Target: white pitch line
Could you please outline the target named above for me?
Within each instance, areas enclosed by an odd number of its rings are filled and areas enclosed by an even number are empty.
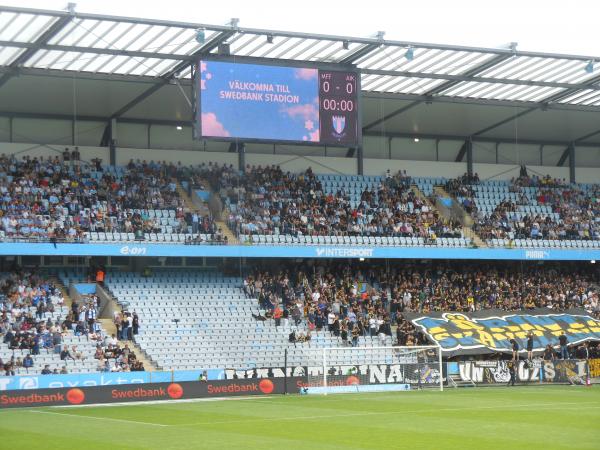
[[[109,407],[132,406],[157,405],[167,405],[183,403],[215,402],[227,401],[260,400],[281,397],[280,395],[275,396],[271,395],[269,396],[249,396],[227,397],[207,398],[185,399],[181,399],[175,400],[171,399],[167,400],[143,401],[120,402],[112,403],[84,404],[75,406],[78,408],[94,408]],[[73,405],[55,405],[48,408],[57,409],[70,409],[74,407]]]
[[[66,416],[80,418],[85,418],[89,419],[110,421],[117,422],[133,424],[154,426],[163,427],[167,427],[170,425],[156,423],[136,421],[131,420],[114,418],[93,416],[72,414],[66,413],[61,413],[49,411],[31,410],[26,410],[29,412],[34,413],[55,415],[62,416]]]
[[[359,417],[377,415],[384,415],[414,413],[425,413],[442,411],[446,412],[455,411],[465,411],[495,409],[526,408],[536,408],[538,407],[568,409],[579,409],[600,408],[600,404],[589,402],[585,403],[577,402],[567,402],[563,403],[526,404],[514,405],[503,405],[459,408],[441,408],[425,410],[424,409],[414,410],[387,411],[379,412],[370,412],[343,414],[317,415],[289,417],[275,417],[259,418],[239,419],[223,421],[198,422],[192,423],[167,425],[171,427],[178,427],[202,425],[223,424],[252,422],[290,420],[306,420],[332,418]],[[564,405],[578,405],[577,407],[571,408],[564,408]],[[583,406],[588,404],[593,406]]]

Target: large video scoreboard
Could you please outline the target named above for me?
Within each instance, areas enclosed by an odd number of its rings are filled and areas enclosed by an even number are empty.
[[[195,119],[194,136],[199,139],[213,139],[302,143],[319,145],[352,147],[357,145],[360,138],[358,104],[358,94],[360,90],[360,80],[357,72],[345,70],[331,70],[319,68],[279,66],[211,60],[200,60],[195,69]]]

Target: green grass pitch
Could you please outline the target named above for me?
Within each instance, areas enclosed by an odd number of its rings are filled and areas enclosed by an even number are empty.
[[[118,406],[55,408],[34,408],[0,411],[0,448],[7,449],[229,449],[273,449],[284,450],[307,449],[541,449],[600,449],[600,387],[543,386],[539,387],[448,389],[444,391],[418,391],[370,394],[344,394],[324,396],[279,396],[218,401],[172,402]]]

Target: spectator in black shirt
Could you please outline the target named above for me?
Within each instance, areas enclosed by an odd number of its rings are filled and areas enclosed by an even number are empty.
[[[545,349],[543,355],[543,359],[547,361],[550,361],[555,359],[555,355],[554,350],[550,344],[548,344]]]
[[[60,354],[60,357],[63,361],[70,358],[70,359],[74,360],[73,356],[71,355],[69,351],[68,346],[64,345],[63,349]]]
[[[527,336],[527,357],[528,361],[531,361],[533,357],[534,336],[534,335],[530,330]]]
[[[511,343],[512,349],[512,360],[514,361],[518,361],[518,356],[519,346],[515,339],[511,339],[509,342]]]
[[[566,335],[565,335],[563,331],[559,337],[560,351],[561,359],[569,359],[568,342]]]
[[[510,376],[510,379],[507,385],[508,386],[513,386],[515,385],[516,377],[516,372],[515,361],[509,361],[508,364],[508,368]]]

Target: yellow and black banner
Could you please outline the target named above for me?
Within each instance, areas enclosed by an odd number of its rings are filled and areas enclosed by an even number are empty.
[[[534,336],[533,351],[539,353],[548,345],[555,347],[559,345],[559,336],[564,333],[569,345],[595,340],[600,341],[600,320],[593,318],[583,309],[573,309],[560,313],[547,309],[537,309],[529,311],[509,312],[498,310],[486,310],[469,313],[446,312],[414,313],[404,313],[404,317],[410,321],[419,330],[425,333],[430,340],[441,347],[445,355],[477,354],[512,351],[511,339],[515,339],[519,346],[519,351],[525,353],[528,333],[532,332]]]

